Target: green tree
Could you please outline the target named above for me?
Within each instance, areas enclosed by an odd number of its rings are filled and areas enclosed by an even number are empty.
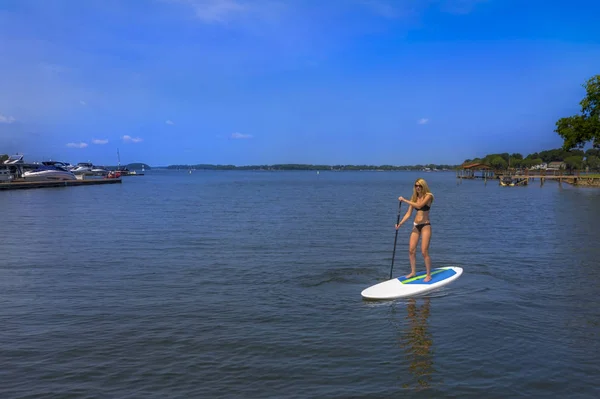
[[[586,161],[585,162],[587,166],[588,166],[590,170],[596,170],[600,169],[600,159],[599,157],[594,155],[591,155],[586,157]]]
[[[565,158],[568,156],[576,155],[579,156],[584,157],[585,155],[584,151],[579,149],[573,149],[569,151],[568,150],[568,154],[565,154]]]
[[[520,168],[524,166],[523,160],[523,156],[519,153],[514,153],[509,155],[508,164],[509,164],[511,168]]]
[[[563,139],[563,149],[568,150],[576,147],[581,148],[591,140],[594,148],[600,148],[600,75],[595,75],[586,82],[583,86],[586,90],[586,95],[580,102],[581,110],[581,114],[559,119],[556,123],[556,127],[555,132],[559,134]]]
[[[540,165],[543,163],[542,159],[538,158],[533,159],[531,158],[527,158],[521,161],[521,167],[526,168],[531,168],[535,166]]]
[[[562,161],[566,158],[573,155],[584,155],[583,151],[579,150],[574,150],[568,151],[561,148],[557,149],[541,151],[539,154],[535,154],[545,162],[549,162]]]
[[[593,156],[600,157],[600,149],[591,148],[587,150],[586,151],[585,153],[586,157]]]
[[[2,155],[0,155],[0,164],[7,160],[9,157],[8,155],[4,154]]]
[[[501,156],[497,155],[489,161],[490,166],[491,166],[498,170],[505,169],[507,168],[508,164],[506,160]]]
[[[568,170],[572,170],[576,169],[581,170],[583,166],[583,157],[578,155],[574,155],[567,157],[564,161]]]
[[[520,161],[521,164],[519,165],[523,168],[527,168],[527,169],[532,167],[533,165],[533,163],[531,159],[530,159],[527,158]]]

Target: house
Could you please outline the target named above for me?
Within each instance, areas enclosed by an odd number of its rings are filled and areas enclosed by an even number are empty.
[[[566,165],[564,162],[560,161],[556,161],[552,162],[549,162],[547,168],[545,169],[550,170],[561,170],[565,169]]]

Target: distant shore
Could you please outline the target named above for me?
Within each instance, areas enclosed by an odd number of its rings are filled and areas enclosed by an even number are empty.
[[[249,165],[245,166],[227,165],[200,164],[194,165],[171,165],[164,167],[154,167],[154,169],[187,170],[244,170],[267,171],[287,170],[304,171],[375,171],[429,171],[431,172],[456,170],[460,165],[415,165],[407,166],[379,165],[325,165],[303,164],[284,164],[262,165]]]

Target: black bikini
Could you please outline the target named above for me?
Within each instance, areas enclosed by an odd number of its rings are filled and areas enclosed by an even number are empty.
[[[414,226],[420,233],[422,229],[425,226],[429,226],[430,224],[430,222],[426,222],[424,223],[418,224],[414,224]]]
[[[424,226],[429,226],[430,224],[430,222],[424,222],[426,223],[422,223],[418,224],[414,223],[414,227],[420,232]],[[428,211],[430,210],[430,206],[426,204],[420,208],[414,208],[418,211]]]

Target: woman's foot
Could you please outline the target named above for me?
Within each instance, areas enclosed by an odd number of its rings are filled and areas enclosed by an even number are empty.
[[[411,273],[405,276],[405,278],[411,278],[415,276],[416,274],[415,272],[411,272]]]
[[[427,275],[423,281],[425,282],[429,282],[432,278],[431,275]]]

